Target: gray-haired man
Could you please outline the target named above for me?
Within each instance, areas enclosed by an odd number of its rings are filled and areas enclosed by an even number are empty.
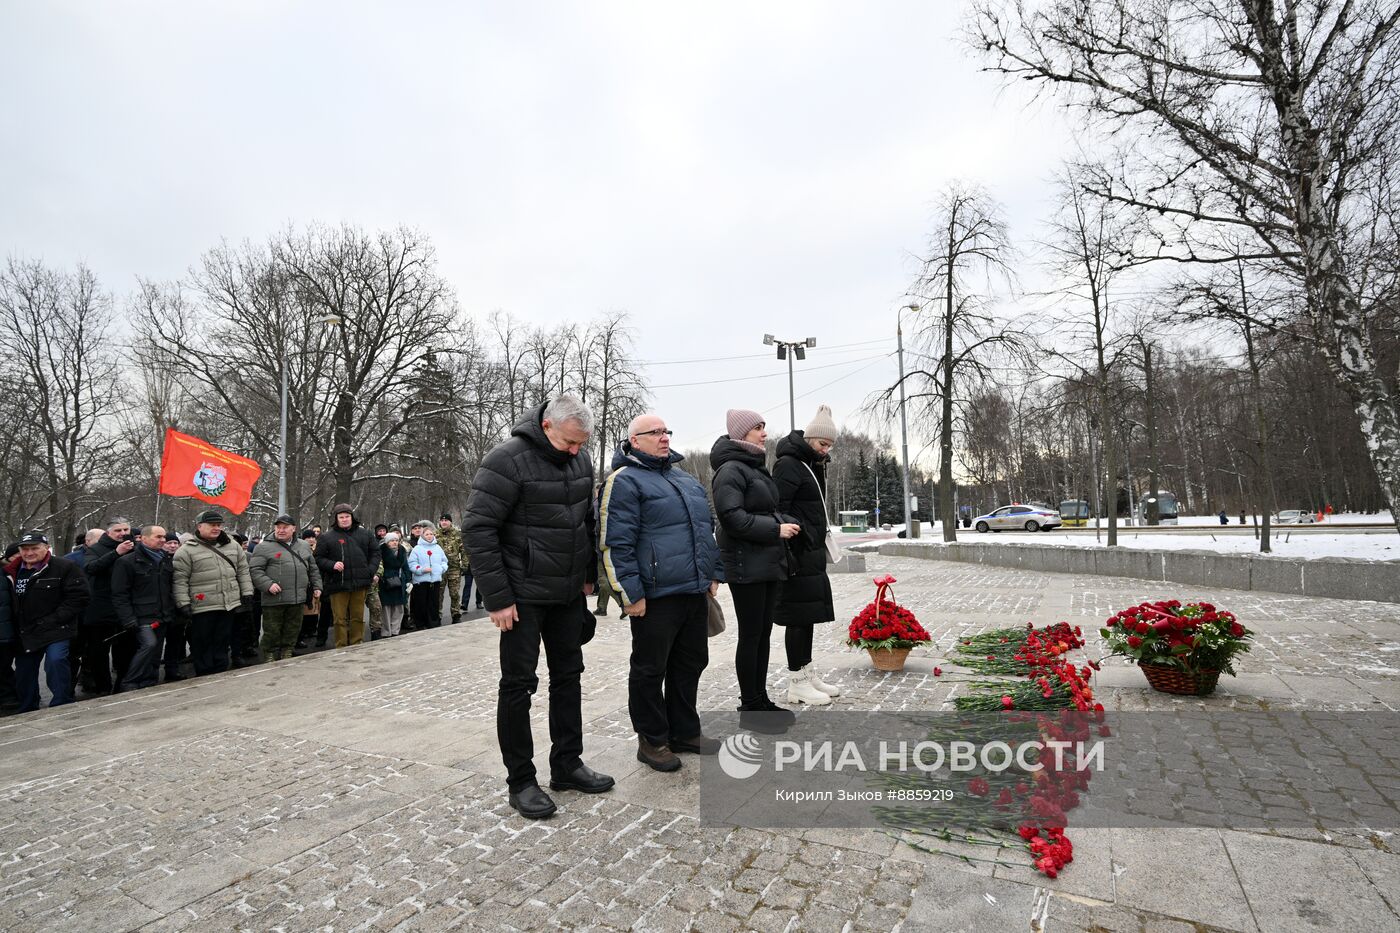
[[[591,411],[575,397],[565,395],[530,412],[513,430],[511,438],[490,451],[476,474],[463,523],[463,540],[486,608],[500,633],[501,676],[497,712],[498,739],[507,770],[510,805],[527,818],[540,819],[555,813],[555,802],[538,786],[533,759],[534,748],[529,716],[531,696],[538,687],[537,664],[543,640],[550,677],[549,706],[551,788],[597,793],[612,789],[614,780],[589,768],[582,762],[583,739],[580,684],[584,620],[593,621],[584,602],[596,579],[596,554],[591,507],[594,471],[585,448],[594,425]]]

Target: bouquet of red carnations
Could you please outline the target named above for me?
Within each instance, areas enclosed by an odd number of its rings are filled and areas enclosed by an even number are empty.
[[[846,643],[853,647],[872,650],[909,650],[932,639],[911,611],[895,602],[891,587],[897,580],[889,574],[873,579],[876,586],[875,599],[861,610],[850,623]]]

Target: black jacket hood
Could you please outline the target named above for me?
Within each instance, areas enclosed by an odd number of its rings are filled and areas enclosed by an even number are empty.
[[[560,451],[551,443],[542,426],[543,415],[548,403],[542,403],[521,419],[512,430],[512,435],[521,437],[539,448],[546,457],[555,463],[564,463],[573,456],[566,451]]]
[[[790,456],[795,457],[805,463],[814,465],[825,462],[825,458],[820,456],[806,441],[804,431],[798,429],[779,440],[776,446],[776,453],[777,457]]]

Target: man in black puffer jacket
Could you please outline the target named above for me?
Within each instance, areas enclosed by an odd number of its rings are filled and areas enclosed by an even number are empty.
[[[583,765],[580,676],[583,670],[582,645],[584,620],[593,621],[584,602],[596,580],[596,549],[591,504],[594,472],[585,448],[593,426],[592,412],[579,400],[567,394],[530,412],[512,431],[512,437],[487,454],[475,476],[463,524],[463,541],[486,608],[499,631],[501,668],[497,718],[498,738],[507,770],[510,805],[529,819],[549,817],[557,807],[537,783],[529,717],[530,697],[538,687],[537,667],[541,639],[545,646],[550,678],[551,788],[598,793],[611,789],[614,780]]]
[[[336,648],[363,642],[366,596],[370,587],[378,582],[376,574],[379,563],[379,544],[372,532],[361,524],[348,502],[333,506],[331,527],[321,533],[315,546],[315,557],[323,582],[323,593],[328,595],[333,616]]]

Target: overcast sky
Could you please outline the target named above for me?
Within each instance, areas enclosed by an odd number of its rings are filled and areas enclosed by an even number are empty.
[[[951,0],[873,3],[625,3],[73,2],[0,0],[0,84],[5,90],[0,251],[64,265],[84,261],[120,296],[138,276],[177,278],[218,239],[260,239],[289,223],[348,221],[369,228],[407,224],[429,233],[464,309],[479,317],[499,308],[531,322],[580,321],[613,308],[631,312],[642,357],[655,362],[756,354],[748,359],[650,367],[656,407],[676,430],[678,447],[709,447],[730,407],[760,408],[775,429],[788,427],[786,369],[759,344],[764,332],[819,341],[797,369],[798,427],[825,401],[844,425],[870,391],[894,380],[893,348],[895,312],[914,274],[940,188],[957,178],[983,183],[1005,204],[1015,236],[1029,238],[1049,208],[1044,182],[1070,146],[1064,117],[985,76],[956,40],[965,4]]]

